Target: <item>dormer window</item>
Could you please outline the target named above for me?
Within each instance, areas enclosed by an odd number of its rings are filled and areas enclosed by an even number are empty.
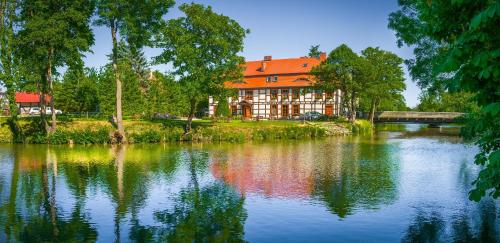
[[[277,82],[278,80],[278,76],[274,76],[273,79],[274,82]]]
[[[303,67],[307,67],[307,65],[309,64],[305,63],[304,62]]]

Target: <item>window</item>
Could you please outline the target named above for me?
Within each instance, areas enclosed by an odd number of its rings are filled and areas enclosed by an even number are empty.
[[[294,104],[292,107],[292,114],[295,116],[300,114],[300,105],[298,104]]]
[[[289,109],[289,106],[287,105],[282,105],[282,117],[288,117],[289,115],[289,111],[288,113]]]
[[[283,89],[282,88],[281,93],[282,100],[287,100],[289,95],[289,90],[287,89]]]
[[[278,76],[274,76],[273,82],[274,80],[274,82],[278,81]]]
[[[253,98],[253,90],[246,90],[245,93],[245,100],[252,100]]]
[[[271,99],[277,99],[278,95],[278,90],[276,89],[271,89]]]
[[[300,95],[300,89],[293,89],[292,98],[294,99],[298,99]]]
[[[237,106],[236,105],[232,105],[231,108],[231,112],[233,116],[236,116],[237,114]]]
[[[322,95],[322,91],[318,90],[316,90],[315,93],[315,99],[317,100],[321,100],[323,98]]]
[[[271,76],[267,76],[266,78],[266,82],[271,82]]]
[[[271,105],[271,108],[270,113],[271,111],[271,116],[277,116],[278,112],[278,106],[276,105]]]

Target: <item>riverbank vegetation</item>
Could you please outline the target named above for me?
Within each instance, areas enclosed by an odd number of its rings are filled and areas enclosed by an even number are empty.
[[[129,143],[163,143],[189,141],[198,142],[217,142],[221,141],[234,142],[279,140],[294,139],[319,138],[329,136],[338,136],[349,135],[353,133],[365,133],[371,131],[371,123],[359,119],[355,125],[345,122],[314,122],[292,121],[244,121],[236,120],[230,121],[194,120],[192,126],[192,130],[189,134],[184,131],[187,121],[181,120],[124,120],[124,126]],[[106,144],[117,143],[114,126],[108,121],[92,119],[68,119],[58,122],[58,130],[52,133],[46,133],[42,126],[34,126],[34,124],[41,124],[38,118],[29,118],[19,120],[19,125],[22,131],[23,143],[40,144]],[[0,131],[0,143],[10,143],[14,142],[12,134],[7,126],[1,126]]]

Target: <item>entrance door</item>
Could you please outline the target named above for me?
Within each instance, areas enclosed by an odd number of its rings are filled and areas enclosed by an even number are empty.
[[[244,106],[243,107],[243,117],[247,118],[251,118],[252,114],[251,110],[251,106],[250,105],[246,105]]]
[[[333,105],[326,105],[325,108],[325,114],[328,116],[333,116]]]
[[[282,117],[284,118],[288,118],[289,114],[289,106],[287,105],[282,105],[282,110],[281,108],[282,112]]]

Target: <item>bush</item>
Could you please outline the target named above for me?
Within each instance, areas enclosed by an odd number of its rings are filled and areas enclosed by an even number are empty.
[[[217,108],[214,116],[217,118],[222,117],[229,117],[231,116],[231,112],[229,108],[229,104],[228,103],[227,98],[223,97],[224,98],[220,98],[218,104],[217,103]]]
[[[369,133],[373,131],[373,125],[367,120],[363,120],[357,119],[359,120],[356,120],[355,124],[353,124],[351,128],[353,133]]]

